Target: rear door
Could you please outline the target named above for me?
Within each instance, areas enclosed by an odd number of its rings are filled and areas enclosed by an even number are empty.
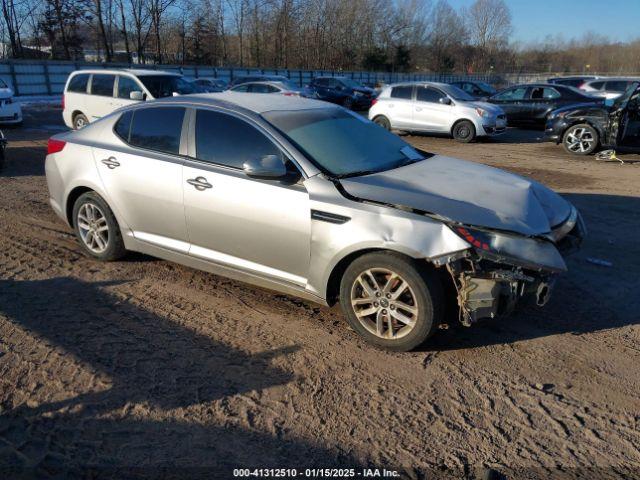
[[[416,96],[414,104],[413,113],[412,126],[417,130],[436,132],[449,132],[454,120],[452,120],[454,107],[452,104],[444,104],[440,103],[440,99],[447,96],[438,89],[432,87],[416,86]]]
[[[388,98],[379,103],[383,106],[382,113],[389,118],[392,127],[397,128],[411,128],[413,125],[413,103],[414,89],[413,85],[401,85],[392,87]]]
[[[271,155],[286,157],[279,147],[262,131],[242,118],[228,113],[200,108],[195,114],[195,123],[190,134],[195,152],[189,152],[194,160],[186,160],[183,172],[184,206],[192,256],[301,286],[306,285],[310,256],[310,233],[311,221],[309,196],[303,184],[294,176],[294,180],[262,180],[248,177],[241,167],[247,159]]]
[[[148,107],[124,112],[116,124],[114,131],[121,140],[120,146],[114,149],[94,148],[94,158],[110,204],[117,209],[137,239],[165,248],[185,253],[189,251],[183,202],[182,175],[183,161],[180,154],[181,143],[186,144],[182,137],[185,109],[181,107],[164,107]]]
[[[86,112],[90,122],[98,119],[112,112],[117,108],[114,105],[114,97],[115,81],[116,75],[112,74],[93,74],[90,83],[90,95],[87,99],[87,107]]]

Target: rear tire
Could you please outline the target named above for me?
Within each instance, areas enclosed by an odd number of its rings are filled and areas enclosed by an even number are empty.
[[[452,135],[455,140],[462,143],[469,143],[473,141],[476,137],[476,132],[475,127],[472,122],[466,120],[462,120],[455,124],[452,131]]]
[[[391,130],[391,126],[390,122],[388,118],[382,115],[378,115],[380,116],[375,117],[373,121],[376,124],[380,126],[386,130],[389,131]]]
[[[122,258],[126,252],[120,229],[116,219],[108,205],[101,196],[94,192],[88,192],[81,195],[76,201],[73,208],[73,216],[74,230],[82,248],[87,255],[102,261],[113,261]]]
[[[73,125],[75,130],[80,130],[80,129],[85,127],[89,122],[87,118],[84,114],[80,113],[77,114],[73,116]]]
[[[597,131],[589,124],[579,124],[569,127],[564,133],[562,141],[563,147],[567,153],[579,155],[589,155],[595,151],[599,144],[599,136]]]
[[[436,274],[413,259],[394,252],[374,252],[359,257],[348,266],[342,278],[340,288],[340,303],[350,325],[356,332],[372,344],[385,349],[396,351],[409,351],[421,344],[435,331],[442,320],[444,301],[442,284]]]

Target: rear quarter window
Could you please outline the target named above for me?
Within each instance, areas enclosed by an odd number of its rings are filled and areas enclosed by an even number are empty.
[[[67,87],[67,92],[82,93],[87,93],[87,87],[89,76],[89,74],[78,74],[71,78]]]
[[[116,123],[114,127],[114,132],[124,141],[128,143],[129,142],[129,138],[131,122],[133,115],[133,111],[128,111],[123,113]]]

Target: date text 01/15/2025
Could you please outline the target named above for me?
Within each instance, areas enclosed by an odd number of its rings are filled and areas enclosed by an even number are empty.
[[[373,468],[364,468],[360,469],[350,468],[307,468],[303,470],[299,470],[294,468],[257,468],[255,469],[241,468],[233,470],[233,476],[240,478],[244,477],[267,478],[369,478],[396,478],[400,477],[400,473],[396,470],[392,470]]]

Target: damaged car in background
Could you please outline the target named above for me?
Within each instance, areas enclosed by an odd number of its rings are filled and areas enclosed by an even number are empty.
[[[274,95],[229,92],[168,98],[124,108],[78,131],[59,134],[49,140],[46,173],[52,208],[75,232],[84,253],[98,260],[117,260],[130,251],[137,251],[328,305],[339,302],[351,327],[372,344],[401,352],[415,348],[455,315],[466,326],[484,318],[508,314],[523,300],[542,306],[548,301],[556,276],[567,270],[563,257],[578,247],[586,231],[579,213],[569,202],[537,182],[484,165],[418,151],[397,136],[347,109],[315,100]]]

